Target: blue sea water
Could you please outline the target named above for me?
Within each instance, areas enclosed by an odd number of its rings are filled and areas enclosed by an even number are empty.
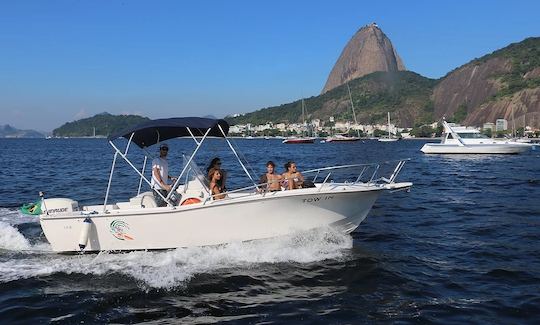
[[[262,173],[266,161],[272,159],[281,166],[288,160],[295,160],[301,170],[340,164],[365,163],[410,158],[397,180],[414,182],[411,192],[388,193],[380,197],[365,222],[352,235],[343,235],[328,229],[282,238],[221,246],[183,249],[160,252],[135,252],[120,254],[59,255],[52,252],[35,217],[22,216],[17,209],[22,203],[36,200],[39,191],[44,191],[48,197],[70,197],[84,204],[102,204],[111,165],[113,151],[104,139],[0,139],[0,322],[5,323],[210,323],[214,322],[257,323],[467,323],[498,324],[537,323],[540,315],[540,150],[532,150],[520,155],[480,155],[472,156],[424,155],[419,151],[424,141],[338,143],[303,145],[284,145],[275,140],[235,140],[254,173]],[[214,156],[221,156],[232,185],[241,186],[246,180],[222,140],[210,140],[198,162],[202,166]],[[124,200],[137,193],[138,177],[121,161],[114,176],[111,201]],[[169,140],[171,172],[179,173],[182,155],[194,148],[187,140]],[[139,167],[143,156],[132,146],[130,157]]]

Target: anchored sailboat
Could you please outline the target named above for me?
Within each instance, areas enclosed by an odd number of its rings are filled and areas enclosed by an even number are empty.
[[[316,138],[303,136],[299,137],[294,136],[286,139],[282,141],[282,143],[287,144],[303,144],[314,143],[314,142]],[[301,102],[302,104],[302,121],[303,121],[302,125],[306,128],[305,113],[305,109],[304,100],[303,98]]]
[[[348,131],[346,134],[337,134],[332,136],[325,139],[325,142],[354,142],[360,140],[359,134],[359,130],[357,128],[357,137],[351,136],[348,135]],[[350,101],[352,109],[353,117],[355,125],[356,126],[358,125],[355,112],[354,106],[350,89],[349,85],[347,83],[347,87]]]
[[[380,142],[394,142],[399,140],[399,138],[393,136],[390,130],[391,130],[390,114],[389,111],[387,115],[388,117],[388,122],[387,127],[388,131],[388,135],[386,138],[382,137],[377,140]]]

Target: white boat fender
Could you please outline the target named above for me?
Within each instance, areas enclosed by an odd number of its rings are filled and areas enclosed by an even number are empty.
[[[89,233],[91,228],[92,222],[90,218],[85,218],[82,226],[78,244],[81,251],[86,247],[88,241]]]

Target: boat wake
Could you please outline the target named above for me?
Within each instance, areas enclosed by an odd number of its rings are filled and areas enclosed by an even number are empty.
[[[259,264],[270,263],[308,263],[331,259],[345,259],[352,244],[352,238],[329,228],[295,234],[272,239],[233,243],[227,245],[189,248],[164,251],[140,251],[118,254],[103,252],[99,254],[67,255],[60,255],[53,253],[48,245],[42,242],[34,245],[11,225],[3,222],[0,225],[0,249],[10,250],[11,256],[8,260],[0,260],[0,283],[47,276],[79,274],[98,276],[120,275],[135,279],[141,289],[170,289],[186,286],[193,277],[200,274],[214,274],[231,269],[249,270]]]
[[[0,221],[0,249],[9,250],[26,250],[31,249],[31,244],[16,228],[9,224],[3,221]]]

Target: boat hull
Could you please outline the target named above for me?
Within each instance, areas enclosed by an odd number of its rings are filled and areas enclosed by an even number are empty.
[[[297,139],[286,139],[282,141],[282,143],[287,144],[307,144],[314,143],[315,139],[316,138],[299,138]]]
[[[316,192],[319,189],[308,189],[296,190],[293,196],[288,191],[268,193],[264,196],[260,195],[239,202],[235,199],[216,201],[203,205],[172,208],[157,208],[129,210],[112,210],[107,213],[98,213],[91,215],[78,214],[58,216],[40,216],[40,222],[46,237],[55,252],[80,252],[79,243],[86,218],[90,218],[92,223],[88,233],[88,240],[83,251],[114,251],[147,250],[214,245],[275,237],[322,227],[332,227],[346,233],[353,232],[366,217],[383,188],[364,189]]]
[[[428,144],[430,143],[424,145],[421,149],[422,152],[428,154],[519,154],[529,149],[530,147],[524,144],[512,144],[508,143],[494,144],[469,144],[462,146],[455,144]]]
[[[360,138],[354,137],[342,137],[338,138],[328,138],[324,141],[328,143],[333,142],[337,143],[340,142],[355,142],[360,140]]]

